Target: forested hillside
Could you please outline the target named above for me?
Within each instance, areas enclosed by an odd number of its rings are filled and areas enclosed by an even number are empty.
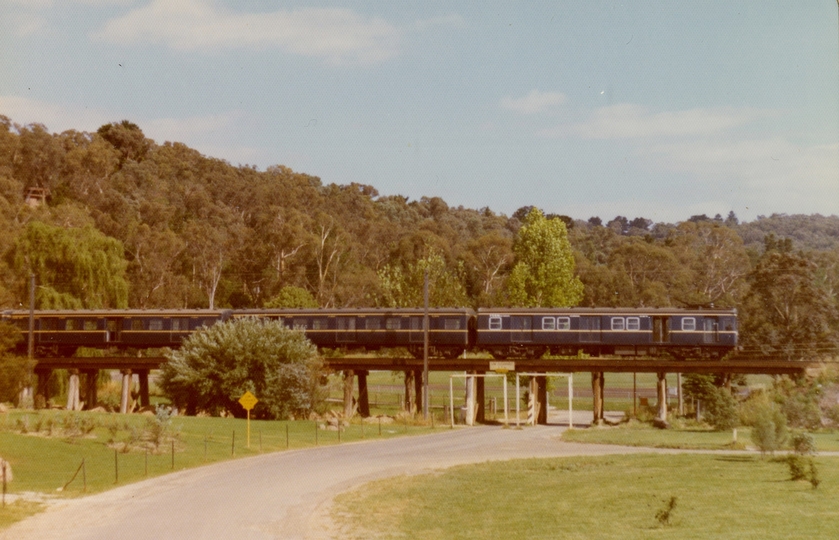
[[[70,131],[53,135],[42,125],[21,126],[0,115],[0,251],[3,255],[0,303],[4,308],[27,307],[29,275],[36,274],[38,308],[146,307],[254,307],[312,302],[322,307],[418,305],[422,272],[428,268],[432,277],[432,303],[469,306],[508,305],[661,306],[712,305],[744,308],[756,335],[766,330],[767,318],[782,317],[770,324],[801,325],[803,320],[826,335],[835,335],[837,292],[839,288],[839,216],[774,215],[743,224],[734,216],[692,216],[677,224],[653,223],[644,217],[576,220],[560,215],[531,213],[532,207],[521,208],[510,217],[486,209],[450,208],[442,199],[430,196],[414,202],[398,195],[380,196],[374,186],[330,184],[280,165],[262,171],[204,156],[183,144],[148,140],[139,127],[127,121],[105,125],[94,133]],[[544,223],[560,223],[551,230],[566,243],[557,247],[560,262],[526,260],[541,251],[535,233]],[[564,284],[530,283],[536,274],[556,275],[568,269]],[[49,194],[44,204],[26,203],[30,188],[45,188]],[[535,293],[533,287],[567,287],[562,294]],[[518,233],[526,221],[531,237]]]

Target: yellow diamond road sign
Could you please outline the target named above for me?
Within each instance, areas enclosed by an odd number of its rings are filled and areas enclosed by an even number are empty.
[[[245,410],[250,411],[255,406],[258,400],[250,391],[246,391],[238,401],[243,407]]]

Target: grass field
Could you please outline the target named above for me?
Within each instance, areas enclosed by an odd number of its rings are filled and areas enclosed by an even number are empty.
[[[332,515],[341,529],[341,538],[400,538],[445,539],[470,538],[529,539],[552,538],[584,539],[711,538],[831,538],[839,532],[839,507],[834,503],[839,494],[839,458],[815,458],[821,481],[817,490],[807,481],[790,481],[787,464],[753,455],[629,455],[620,456],[526,460],[459,467],[435,474],[378,481],[337,497]],[[673,497],[676,503],[667,520],[656,518],[666,511]]]

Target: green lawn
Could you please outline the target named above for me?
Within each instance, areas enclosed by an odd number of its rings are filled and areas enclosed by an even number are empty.
[[[681,429],[658,429],[639,422],[631,422],[620,426],[569,430],[562,433],[562,440],[571,442],[664,448],[697,449],[706,450],[743,449],[754,446],[750,439],[750,428],[742,427],[737,429],[737,444],[733,444],[733,431],[720,432],[700,427],[688,427]],[[809,432],[813,438],[818,451],[839,451],[839,433],[832,431]]]
[[[716,538],[831,538],[839,532],[839,458],[815,458],[821,483],[815,491],[807,481],[790,482],[787,464],[751,455],[630,455],[527,460],[458,467],[434,474],[382,480],[338,496],[332,515],[342,529],[341,538],[418,538],[427,539],[488,538],[508,539],[557,538],[579,539]],[[656,519],[673,496],[677,500],[667,525]]]

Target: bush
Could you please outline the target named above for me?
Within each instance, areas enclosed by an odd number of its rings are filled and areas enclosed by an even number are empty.
[[[322,363],[315,347],[302,332],[287,328],[281,321],[266,321],[254,318],[243,318],[220,323],[194,333],[183,343],[181,349],[168,353],[169,361],[163,366],[159,386],[176,407],[185,409],[189,415],[203,410],[216,415],[226,411],[243,418],[246,413],[237,400],[248,390],[260,400],[251,413],[251,418],[276,419],[307,415],[322,398],[319,385]]]
[[[759,413],[751,432],[751,439],[762,453],[774,453],[777,449],[781,448],[786,441],[788,433],[786,419],[782,413],[776,407],[768,406]]]
[[[809,433],[798,432],[793,435],[792,440],[792,445],[796,454],[801,455],[812,455],[816,454],[816,446],[814,438]]]
[[[786,456],[785,460],[789,467],[791,481],[798,481],[807,478],[807,461],[802,455],[791,454]]]
[[[776,380],[775,385],[775,399],[791,427],[807,429],[816,429],[821,427],[821,411],[819,406],[820,388],[816,381],[802,379],[794,381],[786,377]]]
[[[722,431],[730,430],[739,424],[739,418],[736,400],[728,389],[714,387],[706,397],[706,405],[704,418],[715,430]]]

